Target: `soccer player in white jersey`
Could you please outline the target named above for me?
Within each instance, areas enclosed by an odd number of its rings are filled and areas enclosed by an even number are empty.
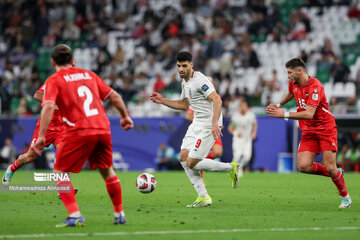
[[[257,132],[257,122],[256,117],[254,113],[250,111],[248,105],[246,101],[242,101],[239,107],[239,111],[233,114],[231,118],[231,123],[228,128],[229,133],[233,135],[232,150],[233,148],[233,161],[238,162],[239,166],[238,177],[242,177],[243,173],[243,167],[250,161],[252,153],[252,144],[253,140],[255,140]]]
[[[172,101],[165,98],[155,92],[150,95],[150,99],[155,103],[164,105],[174,109],[184,110],[188,110],[189,106],[194,110],[194,118],[192,123],[189,127],[181,145],[180,160],[182,166],[198,194],[197,198],[193,204],[187,205],[187,207],[194,207],[211,206],[212,200],[208,194],[204,184],[200,176],[200,171],[227,172],[231,178],[233,188],[237,188],[238,179],[237,174],[238,168],[236,162],[228,163],[218,162],[205,158],[216,140],[222,136],[221,130],[222,126],[222,118],[220,119],[222,103],[213,86],[207,78],[200,72],[193,70],[192,55],[188,52],[181,52],[176,56],[177,64],[177,69],[182,80],[182,91],[181,95],[182,99]]]

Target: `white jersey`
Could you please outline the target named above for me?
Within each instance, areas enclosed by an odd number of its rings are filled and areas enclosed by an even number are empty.
[[[244,140],[245,141],[252,141],[251,137],[251,133],[253,126],[253,124],[257,122],[255,114],[250,111],[246,111],[248,112],[244,115],[242,115],[238,110],[231,118],[231,122],[234,126],[234,132],[233,134],[234,138],[237,138],[239,132],[241,135],[240,139]]]
[[[193,124],[201,126],[205,128],[212,128],[213,106],[212,101],[207,98],[211,93],[215,91],[213,84],[200,72],[196,71],[195,70],[187,83],[183,78],[182,84],[182,88],[181,99],[188,98],[190,104],[190,108],[194,111],[194,115]],[[223,126],[223,118],[221,113],[221,115],[218,122],[219,126]]]

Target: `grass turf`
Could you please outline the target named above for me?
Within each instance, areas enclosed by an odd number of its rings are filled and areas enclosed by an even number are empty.
[[[296,173],[292,174],[260,173],[245,173],[237,189],[232,189],[230,179],[225,173],[205,173],[206,188],[213,200],[213,206],[204,208],[186,208],[186,205],[192,203],[196,197],[195,191],[183,171],[153,173],[157,180],[157,189],[151,194],[141,194],[136,190],[135,181],[140,172],[117,172],[122,185],[124,206],[128,223],[124,225],[113,225],[112,204],[107,194],[104,182],[96,171],[82,171],[81,173],[72,175],[73,186],[80,188],[76,198],[87,225],[82,228],[55,229],[55,225],[63,221],[67,216],[66,209],[55,193],[0,193],[0,240],[7,236],[16,239],[16,235],[31,234],[27,236],[21,236],[21,239],[163,239],[287,239],[342,239],[357,239],[360,235],[359,228],[352,230],[336,230],[335,227],[360,227],[359,205],[360,199],[360,174],[346,173],[345,180],[354,205],[349,209],[338,209],[340,199],[330,178]],[[14,176],[12,184],[21,184],[32,183],[33,171],[18,171]],[[223,230],[240,229],[239,232],[193,232],[199,230]],[[40,233],[53,234],[43,238],[31,235]],[[146,231],[176,231],[169,233],[143,233]],[[124,232],[128,235],[117,236],[109,234],[115,232]],[[71,236],[71,233],[87,233],[82,236]],[[316,231],[303,230],[314,227],[322,228]],[[96,233],[106,233],[106,236],[97,236]]]

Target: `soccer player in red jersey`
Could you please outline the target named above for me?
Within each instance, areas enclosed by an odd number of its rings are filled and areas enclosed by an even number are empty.
[[[41,119],[39,135],[34,148],[38,151],[42,150],[46,142],[45,133],[47,129],[54,112],[55,106],[58,106],[60,114],[67,125],[62,142],[56,152],[56,161],[54,167],[54,172],[69,172],[76,173],[80,172],[82,167],[88,159],[91,169],[97,168],[105,182],[108,193],[112,201],[114,209],[114,224],[122,224],[126,223],[125,215],[123,209],[121,187],[119,180],[112,166],[112,144],[110,128],[110,123],[101,102],[109,99],[119,112],[121,117],[120,124],[124,130],[128,130],[133,127],[133,123],[127,112],[125,105],[120,95],[102,81],[103,80],[94,73],[80,68],[74,67],[74,62],[71,49],[66,45],[61,44],[55,47],[51,56],[51,63],[57,72],[47,79],[46,91],[42,103]],[[59,191],[60,196],[70,216],[62,223],[55,227],[84,226],[85,222],[80,212],[75,197],[75,192],[70,181],[56,182],[59,189],[65,184],[71,187],[71,192],[65,192]]]
[[[11,165],[8,168],[4,174],[1,182],[5,185],[9,184],[16,170],[20,169],[24,165],[36,160],[40,154],[35,151],[34,148],[35,143],[38,137],[39,132],[40,128],[40,122],[41,118],[39,118],[36,125],[28,152],[19,156],[17,160]],[[63,122],[59,113],[57,107],[56,107],[48,128],[45,134],[45,138],[46,140],[45,145],[46,147],[53,144],[57,149],[61,141],[63,132],[66,127]],[[42,85],[42,87],[34,94],[34,98],[40,102],[42,102],[43,96],[46,89],[46,83]]]
[[[341,197],[342,201],[338,208],[350,208],[352,202],[350,196],[347,191],[343,175],[343,170],[336,167],[337,137],[337,128],[334,117],[329,110],[323,86],[318,79],[307,75],[306,70],[306,66],[301,58],[295,58],[288,61],[286,65],[289,80],[289,88],[288,92],[280,102],[279,104],[270,104],[266,109],[268,115],[273,117],[299,120],[300,128],[303,132],[299,146],[297,160],[298,164],[298,168],[301,172],[330,177],[337,188]],[[297,103],[297,112],[287,112],[279,108],[294,98]],[[315,162],[315,156],[321,152],[323,155],[323,165]]]

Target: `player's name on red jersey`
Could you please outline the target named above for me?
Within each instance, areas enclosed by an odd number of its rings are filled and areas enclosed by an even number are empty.
[[[88,75],[90,74],[86,72],[84,73],[78,73],[66,75],[63,75],[63,77],[67,83],[68,82],[72,81],[87,80],[92,79],[90,75]]]
[[[43,105],[47,102],[54,102],[59,108],[60,114],[68,127],[66,129],[67,132],[73,132],[79,135],[106,134],[110,134],[110,124],[102,104],[112,92],[112,88],[105,84],[102,79],[92,72],[84,69],[73,67],[67,67],[58,71],[48,78],[45,93],[43,100]]]
[[[291,81],[289,83],[289,92],[293,94],[297,103],[297,112],[305,111],[308,106],[315,107],[316,109],[315,113],[312,119],[306,120],[299,120],[300,129],[309,131],[336,130],[336,125],[334,116],[330,112],[323,85],[321,84],[319,80],[313,77],[309,77],[308,82],[304,86],[300,86],[295,84]]]

